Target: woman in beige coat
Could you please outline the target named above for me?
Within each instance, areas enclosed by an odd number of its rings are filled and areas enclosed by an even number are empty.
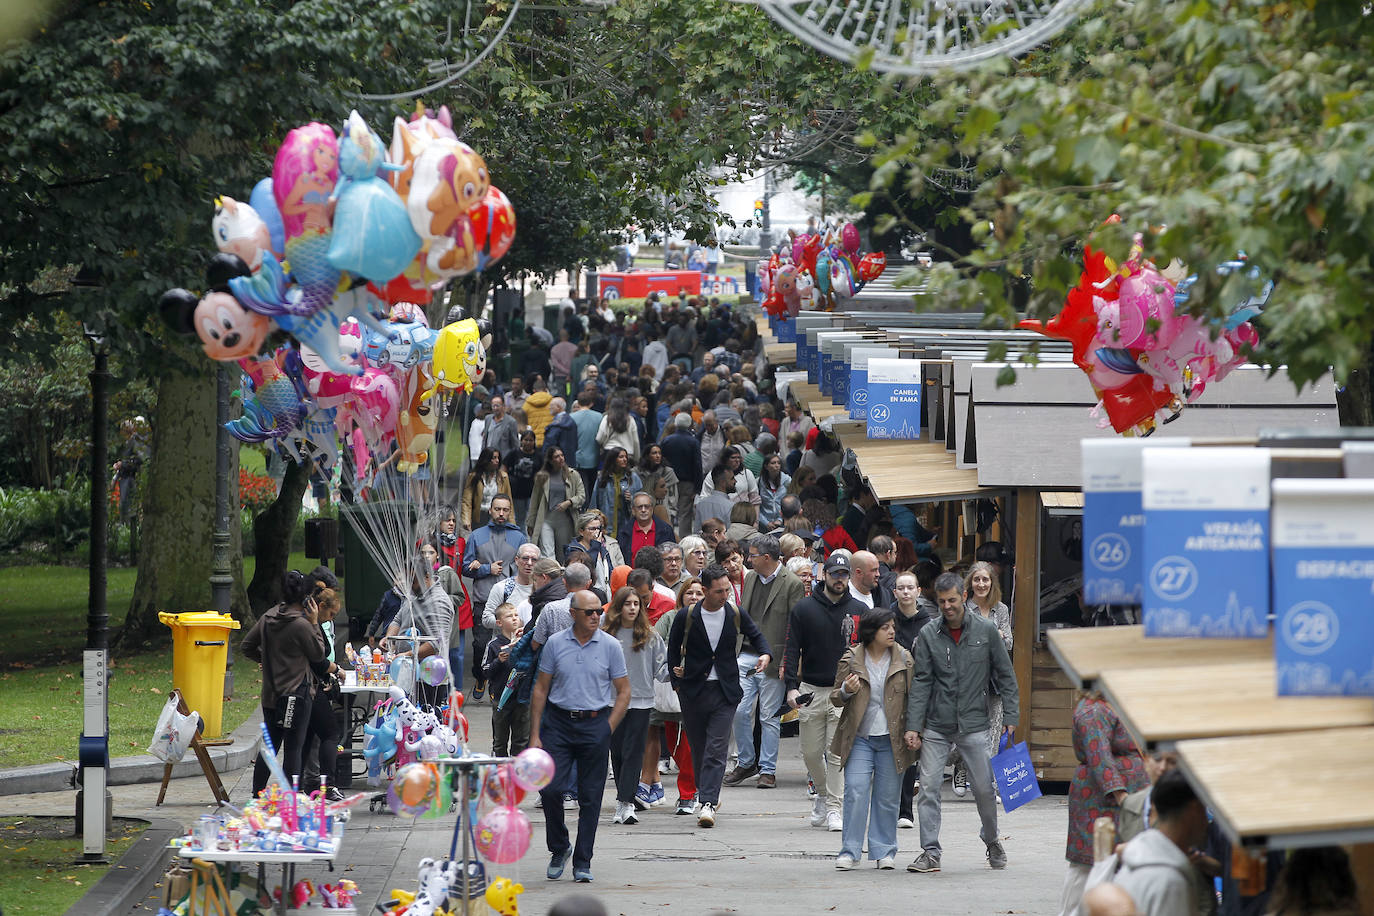
[[[577,536],[576,520],[585,501],[585,490],[581,477],[575,469],[569,467],[562,449],[554,446],[547,453],[543,467],[534,479],[527,521],[527,530],[530,538],[540,546],[542,556],[558,558],[562,557],[565,546]]]
[[[842,849],[834,864],[838,870],[854,869],[861,858],[866,831],[869,857],[881,869],[893,869],[897,850],[897,825],[901,775],[912,762],[915,754],[904,743],[908,693],[914,668],[911,654],[895,643],[895,614],[890,608],[866,612],[859,622],[860,645],[852,647],[840,659],[830,701],[844,710],[830,749],[845,766],[845,788],[842,828]]]

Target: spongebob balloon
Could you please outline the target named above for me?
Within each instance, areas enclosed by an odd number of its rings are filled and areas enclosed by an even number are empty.
[[[485,892],[485,900],[490,907],[502,916],[518,916],[518,895],[524,892],[523,884],[514,883],[509,878],[497,877],[488,886]]]
[[[425,401],[443,389],[455,389],[466,392],[479,382],[486,369],[486,348],[484,338],[488,333],[481,323],[468,317],[445,326],[439,334],[434,350],[431,372],[433,379],[433,386],[421,396]]]

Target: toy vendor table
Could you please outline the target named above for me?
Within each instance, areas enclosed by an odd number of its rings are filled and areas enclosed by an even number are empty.
[[[1298,730],[1374,726],[1374,699],[1357,697],[1301,697],[1276,695],[1277,675],[1273,658],[1262,661],[1212,665],[1198,664],[1187,667],[1118,669],[1104,670],[1098,684],[1142,749],[1168,748],[1186,739],[1268,734]],[[1205,644],[1216,640],[1186,640]]]
[[[295,883],[295,868],[301,864],[327,864],[331,870],[342,844],[342,828],[336,828],[334,849],[331,853],[309,850],[298,852],[269,852],[254,850],[225,851],[196,849],[182,846],[178,851],[179,857],[201,867],[232,863],[255,863],[258,868],[258,886],[261,892],[267,888],[266,873],[269,868],[281,867],[281,896],[273,910],[282,916],[286,913],[291,889]],[[207,881],[207,913],[218,910],[227,914],[231,912],[228,899],[224,899],[222,883]]]
[[[333,783],[343,789],[351,788],[353,779],[353,761],[361,756],[361,750],[355,750],[355,742],[361,733],[361,728],[369,719],[373,702],[368,695],[375,694],[387,695],[391,685],[357,685],[355,671],[345,671],[345,678],[341,688],[344,699],[345,726],[342,738],[342,765],[336,768]]]
[[[1198,665],[1240,664],[1274,659],[1273,639],[1224,639],[1146,638],[1140,625],[1049,630],[1047,634],[1049,649],[1067,676],[1078,686],[1089,689],[1094,687],[1102,672],[1139,669],[1186,668]]]

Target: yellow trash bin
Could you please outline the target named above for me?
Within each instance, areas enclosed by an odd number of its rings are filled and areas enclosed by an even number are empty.
[[[212,739],[222,737],[223,696],[228,647],[229,631],[239,629],[240,625],[231,615],[214,612],[190,612],[177,614],[159,613],[160,621],[172,628],[174,643],[173,668],[173,684],[181,692],[189,708],[199,713],[204,723],[203,738]]]

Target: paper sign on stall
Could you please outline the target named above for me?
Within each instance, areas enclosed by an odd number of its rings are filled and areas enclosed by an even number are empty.
[[[922,385],[921,360],[870,358],[868,362],[868,391],[867,436],[871,439],[919,439],[921,431],[921,393]]]
[[[1137,605],[1142,603],[1144,585],[1141,558],[1143,544],[1144,514],[1141,500],[1142,472],[1142,452],[1145,447],[1187,447],[1190,441],[1184,438],[1108,439],[1081,440],[1084,502],[1083,519],[1083,600],[1085,604]]]
[[[1374,696],[1374,479],[1277,479],[1273,481],[1273,562],[1276,663],[1279,695],[1347,695]]]
[[[899,351],[886,346],[856,346],[850,352],[848,395],[846,406],[851,420],[866,420],[869,400],[868,383],[868,363],[871,358],[898,358]]]
[[[1269,606],[1269,534],[1270,458],[1268,449],[1232,448],[1147,448],[1143,452],[1143,506],[1145,517],[1142,570],[1144,575],[1144,631],[1146,636],[1232,638],[1264,638],[1268,632],[1266,620]]]

